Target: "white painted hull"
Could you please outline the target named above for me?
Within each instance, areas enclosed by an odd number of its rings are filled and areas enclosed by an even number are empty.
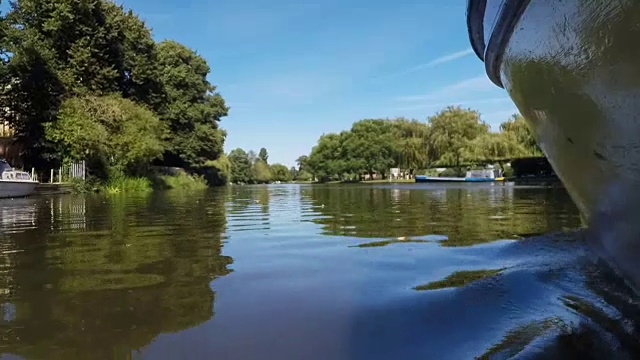
[[[521,15],[502,58],[501,77],[506,89],[531,126],[541,147],[586,220],[611,206],[612,196],[640,194],[640,73],[638,69],[640,54],[629,50],[637,47],[636,39],[640,34],[636,21],[640,16],[639,3],[618,0],[578,1],[532,0]],[[626,202],[618,200],[618,207]]]
[[[16,181],[0,180],[0,198],[7,198],[24,197],[29,195],[33,193],[38,182],[32,181]]]
[[[575,202],[589,228],[587,239],[592,243],[640,290],[640,167],[640,53],[638,49],[640,9],[640,2],[621,0],[565,0],[532,0],[522,2],[526,7],[519,17],[500,59],[499,78],[520,111],[528,121],[543,151]]]

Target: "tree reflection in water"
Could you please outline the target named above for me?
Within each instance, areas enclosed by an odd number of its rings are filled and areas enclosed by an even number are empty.
[[[11,353],[30,358],[66,359],[71,358],[130,358],[132,352],[148,344],[159,334],[177,331],[200,324],[213,316],[214,292],[209,284],[213,279],[228,274],[232,259],[221,254],[222,241],[226,226],[224,194],[188,192],[169,192],[147,196],[77,197],[70,196],[28,199],[26,204],[14,204],[15,213],[31,208],[36,220],[29,225],[28,216],[14,223],[19,230],[1,234],[2,252],[0,267],[3,277],[0,294],[3,315],[0,319],[0,353]],[[12,205],[3,207],[2,217]]]
[[[581,225],[579,215],[565,190],[561,188],[545,188],[515,187],[508,184],[474,185],[469,186],[432,186],[364,187],[356,185],[343,186],[338,190],[334,187],[306,187],[301,192],[301,196],[313,202],[324,216],[313,218],[313,222],[321,224],[324,234],[383,239],[375,242],[420,240],[430,235],[446,236],[438,241],[444,246],[467,246],[502,239],[511,239],[549,232],[576,228]]]

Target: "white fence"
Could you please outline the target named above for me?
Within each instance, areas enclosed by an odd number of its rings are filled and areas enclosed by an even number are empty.
[[[79,179],[86,180],[86,163],[84,160],[71,163],[71,164],[62,166],[58,169],[50,169],[49,180],[50,183],[62,183],[67,182],[73,179]],[[33,168],[32,171],[32,178],[38,181],[38,175]]]

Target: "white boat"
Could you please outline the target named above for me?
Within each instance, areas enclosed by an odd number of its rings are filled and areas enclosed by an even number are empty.
[[[24,197],[33,193],[38,182],[32,179],[29,173],[13,169],[6,160],[0,158],[0,198],[7,198]]]
[[[640,2],[625,0],[509,0],[468,0],[467,22],[472,49],[484,63],[488,78],[497,86],[504,88],[528,123],[540,147],[576,204],[589,228],[587,239],[602,254],[640,290],[640,182],[640,54],[638,50]]]

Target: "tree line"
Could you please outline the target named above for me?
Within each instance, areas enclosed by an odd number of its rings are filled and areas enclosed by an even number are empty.
[[[268,152],[265,148],[261,148],[257,154],[252,150],[246,151],[240,148],[236,148],[227,155],[228,163],[229,181],[238,184],[261,184],[275,182],[279,181],[284,182],[290,181],[302,178],[295,167],[288,168],[284,165],[279,163],[269,164],[268,157]],[[310,175],[307,180],[311,179]]]
[[[101,179],[142,174],[152,165],[179,167],[204,175],[214,184],[224,184],[228,178],[228,164],[223,149],[226,133],[218,124],[230,111],[223,98],[208,80],[210,68],[205,59],[193,50],[173,40],[155,41],[150,28],[134,12],[107,0],[17,0],[10,3],[10,10],[0,18],[0,107],[5,120],[15,133],[15,140],[23,149],[22,157],[26,167],[55,168],[66,162],[86,160],[91,175]]]
[[[382,178],[388,177],[389,168],[401,168],[415,175],[418,171],[441,166],[452,167],[457,174],[462,172],[463,167],[488,162],[499,162],[518,157],[535,156],[543,156],[523,118],[516,114],[500,125],[498,132],[491,132],[488,124],[483,121],[478,111],[450,106],[429,117],[425,123],[414,119],[397,118],[393,119],[366,119],[355,122],[350,129],[337,133],[323,134],[309,154],[298,158],[298,173],[319,180],[361,180],[367,175],[381,174]]]

